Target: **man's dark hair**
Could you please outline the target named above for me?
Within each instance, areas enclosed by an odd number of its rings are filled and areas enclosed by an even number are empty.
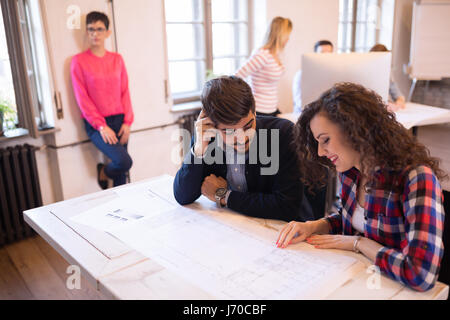
[[[333,48],[334,47],[331,41],[327,40],[319,40],[321,41],[317,41],[314,46],[314,52],[317,52],[318,47],[325,45],[329,45]]]
[[[208,81],[204,86],[201,96],[202,105],[206,115],[208,117],[213,121],[215,125],[221,124],[234,125],[244,118],[248,116],[249,112],[255,113],[255,101],[250,86],[241,78],[234,76],[222,76]]]
[[[370,52],[387,52],[389,51],[385,45],[381,44],[375,44],[370,50]]]
[[[109,30],[109,26],[110,22],[108,17],[104,13],[95,11],[93,11],[89,13],[86,18],[86,25],[88,25],[96,22],[99,21],[103,22],[106,28],[106,30]]]

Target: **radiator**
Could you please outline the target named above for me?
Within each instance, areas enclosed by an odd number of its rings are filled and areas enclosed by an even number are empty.
[[[5,149],[0,149],[0,207],[1,211],[0,218],[0,246],[23,239],[32,235],[34,231],[24,222],[23,215],[23,211],[37,207],[42,206],[42,199],[36,162],[36,157],[35,152],[37,148],[26,144],[22,146],[9,147]]]

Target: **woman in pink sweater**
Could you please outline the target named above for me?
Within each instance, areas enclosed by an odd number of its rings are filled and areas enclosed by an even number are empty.
[[[101,188],[105,190],[108,186],[108,178],[112,179],[114,187],[126,183],[126,174],[132,166],[132,160],[127,151],[127,146],[130,133],[130,127],[134,118],[129,92],[127,71],[121,55],[112,52],[106,51],[104,43],[111,33],[109,29],[109,19],[105,14],[98,12],[92,12],[87,15],[87,33],[90,46],[88,50],[74,56],[71,63],[71,76],[74,93],[84,121],[87,134],[96,147],[112,160],[107,166],[101,163],[97,165],[98,182]]]

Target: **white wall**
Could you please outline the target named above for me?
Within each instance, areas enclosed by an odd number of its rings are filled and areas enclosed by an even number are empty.
[[[175,118],[169,111],[169,106],[165,100],[165,93],[164,82],[167,78],[165,68],[164,28],[163,9],[163,1],[133,0],[131,6],[129,0],[115,0],[114,4],[118,49],[124,58],[130,78],[129,84],[131,97],[135,114],[134,130],[172,123]]]
[[[267,25],[275,16],[281,16],[292,19],[293,25],[293,30],[289,41],[281,58],[286,68],[286,71],[280,82],[279,89],[279,96],[280,110],[283,112],[292,112],[293,108],[292,95],[292,81],[296,72],[301,66],[301,55],[304,53],[313,52],[313,46],[318,40],[327,39],[337,46],[338,34],[339,12],[339,0],[267,0],[266,8],[267,12]]]
[[[70,64],[72,56],[87,49],[87,42],[85,34],[85,21],[87,13],[94,10],[102,11],[111,16],[111,8],[107,0],[42,0],[40,1],[43,14],[44,26],[46,30],[49,55],[55,89],[61,93],[61,97],[64,115],[64,119],[57,119],[55,125],[63,130],[55,134],[55,142],[57,146],[65,145],[88,139],[84,130],[79,109],[76,103],[72,88],[70,77]],[[72,6],[77,8],[81,14],[79,29],[70,27],[68,25],[72,26],[76,15],[70,11]],[[106,43],[107,50],[113,50],[112,37]]]
[[[407,75],[403,72],[403,65],[409,63],[412,16],[412,12],[414,0],[396,0],[395,6],[392,51],[392,75],[403,95],[407,98],[411,85],[411,81]]]
[[[132,181],[137,181],[164,174],[175,175],[181,164],[181,158],[176,159],[172,159],[172,154],[180,154],[179,136],[178,132],[180,128],[176,125],[159,129],[155,129],[150,131],[140,132],[135,133],[130,141],[129,148],[130,154],[133,155],[133,167],[130,173]]]

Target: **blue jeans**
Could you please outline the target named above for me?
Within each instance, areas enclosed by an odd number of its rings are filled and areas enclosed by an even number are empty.
[[[84,119],[86,131],[90,139],[97,148],[111,160],[109,164],[105,166],[104,171],[109,178],[113,180],[114,187],[125,184],[126,182],[126,174],[130,169],[132,165],[132,160],[127,151],[127,144],[121,145],[119,142],[113,145],[105,143],[99,131],[95,129]],[[118,115],[110,116],[105,118],[107,124],[116,134],[118,140],[120,139],[118,134],[123,123],[124,115],[120,114]]]

